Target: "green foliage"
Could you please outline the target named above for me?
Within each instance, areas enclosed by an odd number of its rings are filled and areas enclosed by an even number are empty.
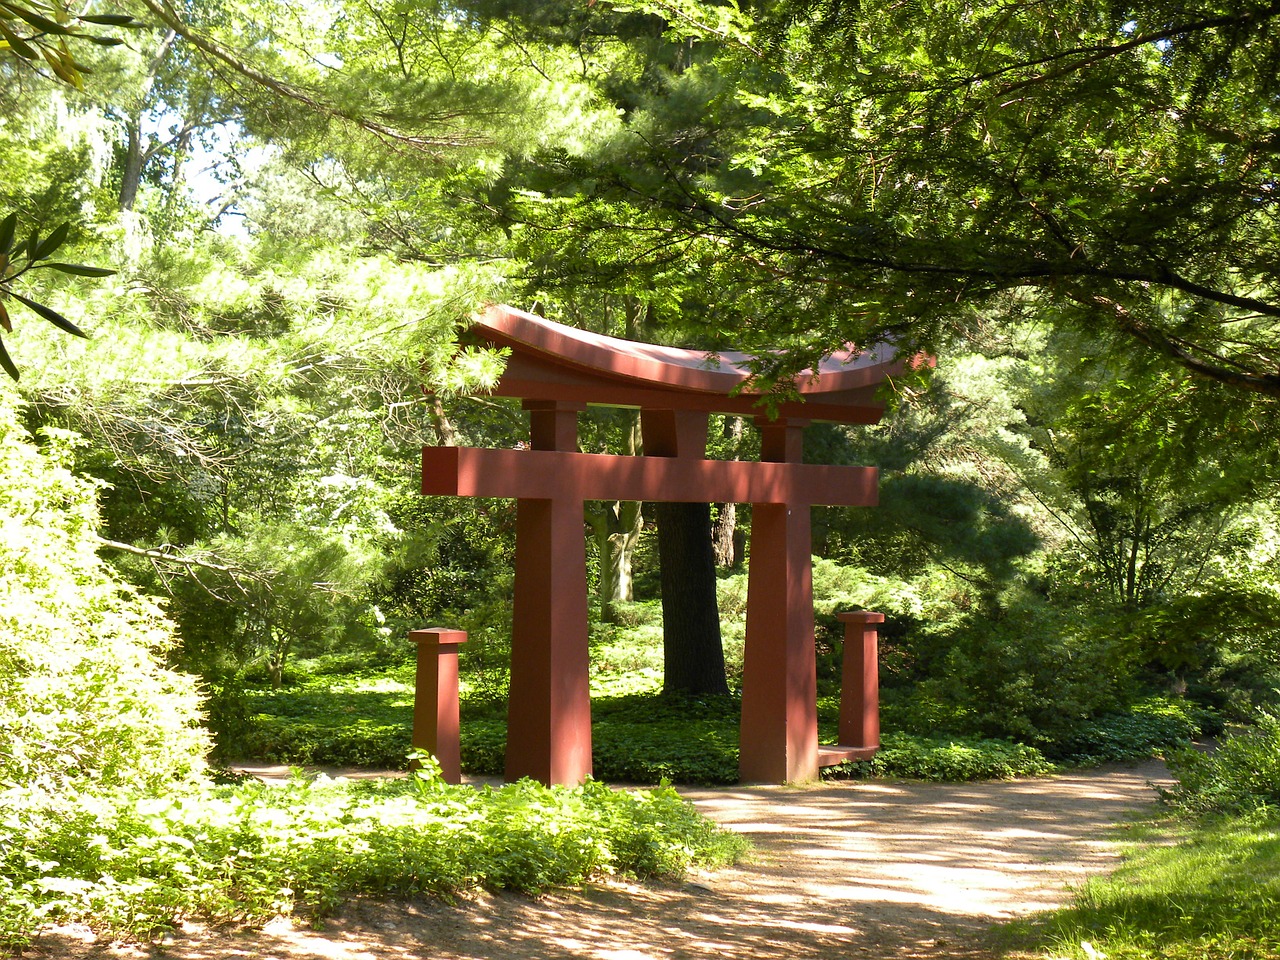
[[[1009,741],[960,737],[924,737],[908,734],[888,733],[882,736],[882,747],[870,761],[844,763],[824,770],[822,775],[832,778],[872,776],[915,780],[959,782],[1041,776],[1055,772],[1058,768],[1033,747]]]
[[[12,289],[14,283],[30,270],[49,268],[65,274],[86,277],[101,277],[113,275],[114,270],[63,262],[48,259],[67,241],[71,223],[62,223],[45,238],[34,228],[24,240],[17,239],[18,214],[12,213],[0,221],[0,329],[11,334],[14,328],[4,300],[13,299],[62,331],[78,337],[87,337],[83,331],[57,311]],[[0,365],[13,380],[19,380],[19,373],[0,337]]]
[[[1176,807],[1200,814],[1237,814],[1280,807],[1280,716],[1263,712],[1257,717],[1256,726],[1227,736],[1208,751],[1185,749],[1171,755],[1168,762],[1177,782],[1165,798]]]
[[[1152,699],[1134,704],[1127,713],[1106,714],[1085,721],[1065,736],[1044,747],[1045,754],[1055,761],[1074,765],[1141,760],[1159,754],[1171,756],[1186,748],[1190,742],[1203,734],[1220,731],[1221,723],[1217,716],[1184,700]]]
[[[1131,645],[1140,661],[1178,676],[1211,678],[1232,659],[1245,660],[1254,676],[1265,677],[1275,668],[1280,652],[1280,592],[1272,585],[1248,578],[1246,570],[1236,576],[1202,583],[1193,590],[1162,597],[1159,602],[1136,612],[1116,617],[1115,629]],[[1245,687],[1241,676],[1233,686]]]
[[[408,696],[403,689],[388,693],[316,690],[282,692],[271,696],[242,694],[250,712],[243,726],[219,743],[219,756],[236,759],[248,758],[280,763],[366,766],[385,769],[398,767],[409,746],[409,735],[412,725],[411,686]]]
[[[694,864],[718,865],[737,859],[746,844],[709,823],[669,788],[622,793],[592,781],[577,789],[547,788],[525,781],[496,790],[445,786],[427,765],[407,780],[352,783],[324,780],[271,785],[252,780],[228,788],[194,785],[153,798],[131,794],[81,795],[74,803],[50,797],[4,810],[0,867],[0,948],[23,944],[40,920],[83,920],[108,935],[151,936],[185,918],[263,921],[281,913],[320,917],[351,895],[443,895],[479,886],[536,891],[612,873],[638,877],[678,877]]]
[[[391,674],[338,677],[314,676],[305,686],[249,694],[253,713],[243,733],[219,745],[224,756],[272,762],[395,768],[405,752],[412,721],[412,687],[404,668]],[[646,692],[593,697],[593,770],[596,777],[607,782],[728,784],[737,782],[740,702],[736,697],[686,697],[662,695],[651,685]],[[1042,775],[1056,769],[1035,746],[968,735],[925,736],[889,731],[884,738],[884,747],[873,761],[831,769],[829,776],[877,776],[932,780],[970,780]],[[470,701],[462,706],[461,751],[463,769],[474,774],[501,775],[505,767],[506,720],[504,704]],[[824,742],[835,742],[838,700],[826,699],[820,705],[820,735]],[[1081,752],[1076,760],[1110,759]],[[1137,755],[1137,744],[1129,743],[1129,756]]]
[[[917,693],[923,707],[908,729],[925,734],[932,728],[971,732],[990,737],[1011,737],[1026,743],[1047,744],[1066,737],[1081,723],[1101,714],[1118,712],[1124,707],[1133,680],[1131,666],[1125,661],[1117,639],[1095,629],[1090,619],[1074,611],[1050,606],[1033,596],[1010,597],[994,616],[969,615],[946,636],[946,651],[918,683]]]
[[[498,207],[503,219],[527,223],[544,283],[621,285],[642,277],[698,306],[684,323],[767,347],[794,348],[784,374],[847,340],[873,344],[886,334],[903,344],[940,350],[958,333],[980,339],[991,313],[1055,312],[1055,322],[1106,339],[1128,354],[1147,352],[1213,381],[1275,397],[1278,389],[1266,349],[1275,333],[1274,222],[1268,195],[1276,72],[1275,12],[1237,4],[1212,17],[1174,2],[1125,11],[1100,3],[885,5],[786,3],[757,5],[750,18],[718,2],[697,2],[666,11],[668,45],[635,43],[633,56],[650,69],[637,96],[623,103],[623,122],[606,142],[580,156],[549,155]],[[632,88],[622,67],[598,78],[601,99]],[[1234,286],[1239,276],[1253,278],[1247,294]],[[694,24],[695,39],[675,40]]]
[[[618,782],[654,783],[665,780],[681,783],[721,784],[738,782],[738,722],[741,703],[734,697],[700,697],[649,694],[618,697],[593,703],[593,770],[598,778]]]
[[[1110,877],[1088,880],[1067,908],[1018,924],[1007,932],[1010,945],[1072,960],[1100,957],[1129,960],[1269,960],[1280,954],[1280,821],[1272,813],[1199,824],[1167,821],[1140,828],[1133,839],[1143,842]]]
[[[97,557],[95,487],[67,470],[73,438],[65,434],[46,434],[46,450],[38,450],[17,422],[17,407],[7,395],[0,400],[0,557],[0,791],[0,808],[17,802],[7,790],[61,790],[90,784],[157,787],[201,768],[207,747],[206,735],[198,728],[199,702],[192,678],[164,669],[158,660],[172,644],[172,627],[155,603],[127,586]]]
[[[23,0],[23,2],[6,2],[0,16],[0,56],[7,60],[12,58],[40,75],[47,68],[57,80],[78,89],[84,88],[84,76],[92,71],[76,59],[69,41],[82,41],[101,46],[113,46],[123,43],[122,39],[102,32],[102,26],[117,29],[136,26],[138,22],[130,15],[113,13],[76,15],[68,5],[60,2],[47,3],[40,0]]]

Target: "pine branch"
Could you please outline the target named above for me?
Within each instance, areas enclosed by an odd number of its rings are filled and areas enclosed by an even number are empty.
[[[259,69],[225,46],[190,27],[165,0],[142,0],[143,4],[167,27],[177,33],[205,55],[214,59],[256,85],[278,96],[300,104],[319,114],[344,121],[384,139],[410,146],[428,153],[439,160],[444,157],[444,150],[476,145],[483,142],[482,138],[465,136],[442,137],[411,133],[340,107],[316,90],[275,77]]]

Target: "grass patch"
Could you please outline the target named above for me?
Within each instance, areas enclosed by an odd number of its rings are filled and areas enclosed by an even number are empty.
[[[1010,945],[1056,957],[1083,958],[1103,954],[1111,960],[1270,960],[1280,957],[1280,813],[1273,811],[1201,823],[1169,818],[1146,826],[1134,837],[1142,843],[1111,876],[1086,882],[1071,907],[1009,928]]]

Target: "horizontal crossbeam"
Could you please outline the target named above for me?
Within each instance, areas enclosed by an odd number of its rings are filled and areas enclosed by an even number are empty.
[[[422,494],[531,499],[628,500],[633,501],[775,503],[840,506],[875,506],[878,502],[878,470],[873,467],[818,465],[794,463],[724,461],[677,457],[627,456],[536,450],[516,450],[458,447],[424,447],[422,457]]]

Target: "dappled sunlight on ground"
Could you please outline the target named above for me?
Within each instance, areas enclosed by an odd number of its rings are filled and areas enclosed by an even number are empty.
[[[1109,868],[1124,832],[1107,829],[1156,797],[1150,781],[1167,782],[1162,766],[1152,764],[1138,769],[1090,771],[1047,779],[976,784],[840,783],[804,787],[751,787],[682,791],[713,819],[750,837],[757,847],[749,861],[731,869],[697,875],[679,886],[646,886],[614,881],[533,899],[507,894],[479,894],[455,904],[355,902],[317,931],[279,920],[260,931],[186,930],[151,948],[113,948],[67,934],[46,938],[32,952],[37,957],[75,958],[128,956],[196,960],[243,956],[268,960],[562,960],[712,960],[879,958],[987,958],[982,937],[992,922],[1061,904],[1069,886]]]

